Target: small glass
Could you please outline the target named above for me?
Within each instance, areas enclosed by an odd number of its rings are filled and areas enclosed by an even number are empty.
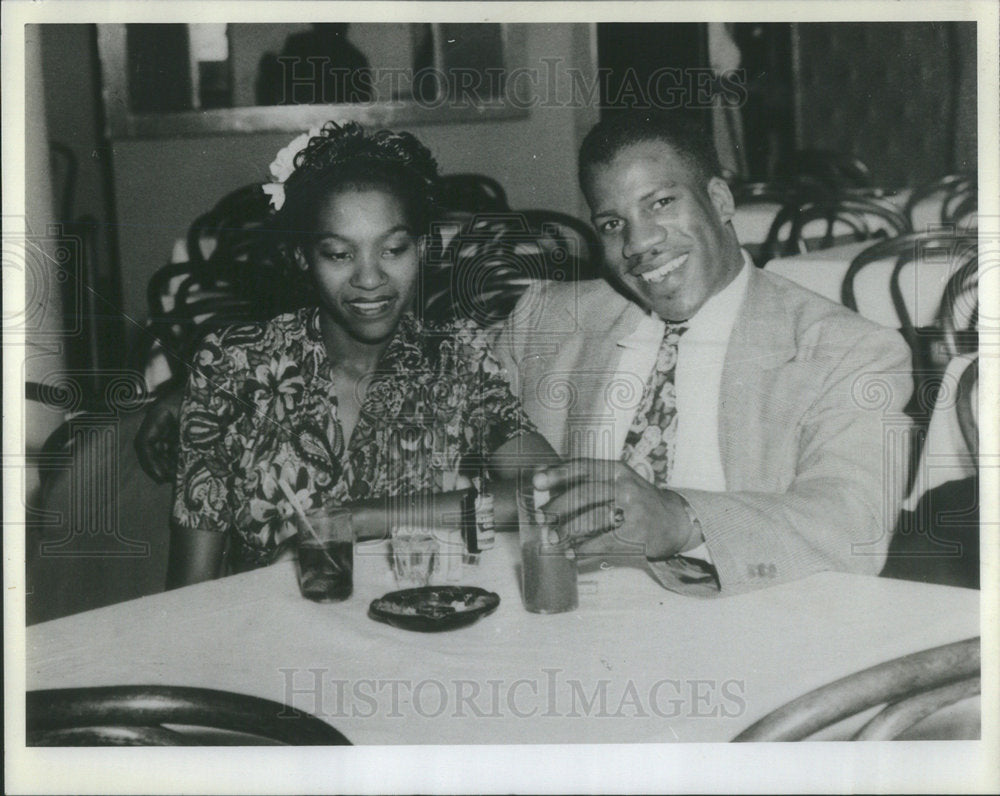
[[[345,600],[351,595],[353,588],[353,570],[354,536],[350,510],[341,508],[327,508],[314,511],[305,515],[306,528],[302,516],[296,515],[298,557],[297,562],[298,580],[301,594],[308,599],[325,603]]]
[[[547,502],[549,495],[533,490],[529,480],[519,488],[517,497],[522,568],[522,597],[526,610],[536,613],[556,613],[574,610],[578,605],[577,574],[575,553],[567,537],[561,535],[557,516],[536,506]]]
[[[440,549],[440,545],[433,532],[423,528],[405,525],[392,527],[392,543],[393,565],[397,585],[401,588],[416,588],[428,585]]]

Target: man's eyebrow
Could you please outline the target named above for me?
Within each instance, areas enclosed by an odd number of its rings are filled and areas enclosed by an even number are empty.
[[[639,197],[638,201],[647,201],[653,197],[656,193],[662,190],[672,190],[676,188],[678,183],[674,181],[665,181]],[[618,215],[614,210],[602,210],[592,214],[591,217],[592,222],[600,217],[612,215]]]

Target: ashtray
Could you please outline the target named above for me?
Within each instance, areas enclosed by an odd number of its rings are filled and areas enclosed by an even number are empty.
[[[497,594],[477,587],[450,585],[413,588],[391,592],[373,601],[369,609],[369,617],[399,628],[421,632],[436,632],[454,629],[468,625],[495,610],[501,600]]]

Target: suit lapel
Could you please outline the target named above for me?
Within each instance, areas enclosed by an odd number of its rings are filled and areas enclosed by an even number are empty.
[[[761,272],[754,268],[750,271],[747,293],[730,338],[723,370],[719,401],[719,446],[728,489],[732,489],[742,482],[744,472],[749,462],[755,461],[749,441],[753,434],[760,431],[762,410],[762,396],[767,394],[772,375],[768,372],[792,360],[796,354],[794,326],[784,304]]]
[[[650,324],[648,316],[641,308],[608,289],[603,312],[594,312],[579,319],[580,333],[564,341],[567,347],[557,356],[563,371],[559,374],[570,386],[569,408],[562,415],[565,436],[557,448],[567,455],[611,459],[619,458],[634,411],[641,401],[645,380],[654,362],[642,348],[640,338]],[[655,358],[655,346],[651,357]]]

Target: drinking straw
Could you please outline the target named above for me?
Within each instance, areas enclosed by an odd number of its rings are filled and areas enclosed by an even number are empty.
[[[278,485],[286,497],[303,527],[305,527],[317,542],[322,546],[322,541],[309,521],[295,493],[283,478],[278,478]]]

